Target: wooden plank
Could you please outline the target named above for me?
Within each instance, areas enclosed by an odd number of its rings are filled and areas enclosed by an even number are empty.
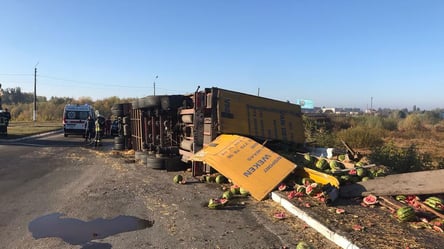
[[[370,194],[379,195],[410,195],[435,194],[444,193],[444,186],[443,182],[444,176],[444,169],[439,170],[423,171],[410,173],[396,174],[383,177],[379,177],[365,182],[360,182],[353,184],[342,186],[339,188],[340,196],[345,198],[352,197],[365,196]]]

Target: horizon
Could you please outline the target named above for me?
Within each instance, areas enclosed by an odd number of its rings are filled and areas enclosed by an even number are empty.
[[[94,100],[115,96],[122,98],[138,98],[153,94],[155,89],[157,95],[191,93],[198,87],[216,87],[256,95],[260,90],[260,96],[294,103],[299,99],[313,100],[314,106],[367,109],[372,105],[374,109],[410,109],[414,106],[423,110],[442,109],[441,94],[444,90],[443,49],[444,1],[373,1],[369,2],[343,1],[294,1],[286,0],[275,2],[246,0],[241,2],[232,0],[221,2],[197,0],[185,1],[90,1],[82,0],[73,2],[46,0],[37,2],[7,0],[3,3],[0,18],[2,37],[0,41],[0,79],[3,89],[19,87],[25,92],[34,92],[34,69],[37,68],[37,96],[75,98],[90,97]]]

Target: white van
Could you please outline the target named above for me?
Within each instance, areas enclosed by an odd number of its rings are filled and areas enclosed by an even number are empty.
[[[95,116],[94,108],[90,105],[86,104],[85,105],[71,104],[67,104],[64,109],[63,117],[64,135],[66,137],[71,134],[80,135],[85,135],[85,128],[88,116],[91,116],[94,120]]]

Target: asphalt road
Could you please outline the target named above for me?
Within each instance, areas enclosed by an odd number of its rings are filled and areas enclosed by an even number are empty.
[[[81,137],[71,137],[66,138],[59,134],[13,142],[0,141],[0,248],[81,248],[85,249],[136,248],[294,248],[299,240],[319,240],[324,248],[338,248],[295,218],[288,218],[285,223],[280,223],[267,214],[280,208],[265,202],[257,202],[250,198],[237,198],[230,207],[223,210],[211,210],[206,207],[209,198],[218,197],[222,193],[219,185],[200,183],[190,176],[188,172],[169,172],[150,169],[144,165],[132,163],[131,157],[111,155],[112,139],[105,140],[104,146],[96,149],[84,145]],[[184,175],[188,182],[184,185],[172,183],[172,177],[179,173]]]

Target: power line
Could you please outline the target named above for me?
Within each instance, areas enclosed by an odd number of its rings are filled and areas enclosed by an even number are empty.
[[[102,82],[93,82],[77,80],[68,79],[57,77],[46,75],[39,75],[39,77],[44,78],[55,80],[70,82],[77,83],[85,85],[94,86],[100,85],[106,87],[116,87],[135,88],[140,88],[144,89],[148,87],[145,86],[132,86],[127,83],[125,84],[127,85],[117,84],[106,84]]]
[[[5,73],[0,73],[0,76],[32,76],[35,74],[19,74]]]

